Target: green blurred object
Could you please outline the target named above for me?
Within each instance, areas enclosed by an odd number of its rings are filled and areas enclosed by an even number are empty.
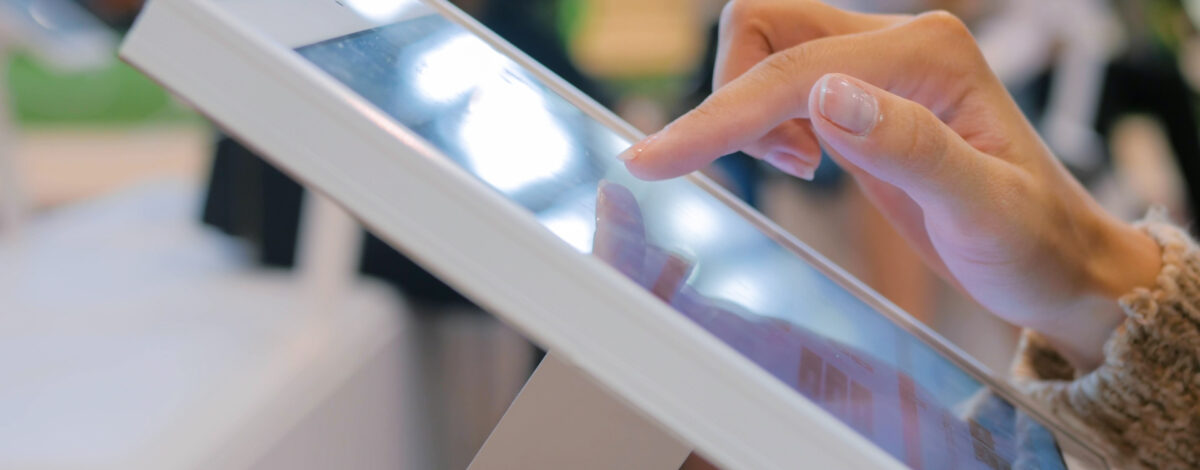
[[[197,115],[176,103],[166,91],[134,69],[114,58],[111,64],[103,68],[74,72],[62,72],[44,66],[28,55],[16,54],[8,59],[7,76],[11,103],[16,119],[23,124],[47,124],[60,123],[83,124],[129,124],[153,121],[181,121],[198,119]]]
[[[574,39],[588,12],[588,7],[587,0],[560,0],[557,11],[557,25],[564,39],[567,43]]]

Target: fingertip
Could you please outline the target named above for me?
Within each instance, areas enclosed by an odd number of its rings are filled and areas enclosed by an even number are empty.
[[[627,163],[634,161],[640,158],[641,156],[651,144],[658,140],[662,133],[662,131],[648,135],[640,141],[634,144],[616,156],[618,159]]]
[[[601,217],[603,212],[609,204],[609,200],[613,197],[612,194],[613,193],[612,184],[606,179],[601,179],[598,183],[596,196],[597,214],[597,218]]]
[[[647,136],[618,155],[617,158],[624,163],[628,171],[638,179],[651,181],[669,178],[677,175],[672,174],[669,167],[672,163],[670,159],[660,158],[654,145],[660,138],[665,130]]]
[[[610,216],[609,212],[614,212],[637,215],[638,209],[636,198],[628,188],[620,184],[603,179],[598,183],[597,196],[597,217],[601,217]]]
[[[730,153],[723,150],[729,145],[711,130],[712,124],[696,116],[704,117],[703,113],[698,114],[693,110],[661,130],[647,137],[620,154],[618,158],[625,163],[628,170],[635,176],[644,180],[659,180],[683,176],[704,167],[725,153]]]
[[[647,169],[644,165],[634,162],[626,162],[625,165],[630,174],[641,180],[648,181],[653,181],[661,179],[653,172]]]
[[[605,178],[599,180],[597,187],[597,193],[601,198],[612,197],[615,195],[619,196],[620,192],[629,190],[619,183],[614,183]]]
[[[658,158],[657,156],[643,152],[638,158],[625,162],[626,169],[634,176],[639,179],[647,181],[654,181],[672,178],[689,173],[690,171],[677,169],[678,163],[673,161],[669,158]]]

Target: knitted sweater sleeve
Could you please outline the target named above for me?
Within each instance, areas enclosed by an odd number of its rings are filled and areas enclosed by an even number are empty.
[[[1139,226],[1154,238],[1162,248],[1163,268],[1152,288],[1139,288],[1123,296],[1119,301],[1128,316],[1104,345],[1105,360],[1099,368],[1085,374],[1079,374],[1035,332],[1025,331],[1013,370],[1016,386],[1065,420],[1084,425],[1109,447],[1109,453],[1119,459],[1114,468],[1200,468],[1200,250],[1185,232],[1153,215]]]

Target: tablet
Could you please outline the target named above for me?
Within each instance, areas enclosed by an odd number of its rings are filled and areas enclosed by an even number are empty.
[[[641,135],[450,5],[438,1],[266,0],[153,0],[134,27],[122,55],[307,185],[332,197],[377,233],[456,288],[557,355],[579,367],[607,389],[724,468],[829,468],[1064,469],[1063,449],[1090,468],[1104,468],[1104,459],[1089,449],[1087,436],[1040,412],[977,363],[701,175],[660,182],[642,182],[630,176],[615,156]]]

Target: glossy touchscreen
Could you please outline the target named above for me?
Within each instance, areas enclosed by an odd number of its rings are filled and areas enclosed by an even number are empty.
[[[543,85],[535,76],[458,25],[438,15],[431,14],[301,47],[298,53],[441,150],[460,167],[535,215],[544,227],[580,251],[601,257],[741,354],[914,469],[1064,469],[1056,443],[1051,433],[919,340],[897,326],[758,229],[732,209],[688,181],[641,182],[629,176],[615,156],[631,144]]]

